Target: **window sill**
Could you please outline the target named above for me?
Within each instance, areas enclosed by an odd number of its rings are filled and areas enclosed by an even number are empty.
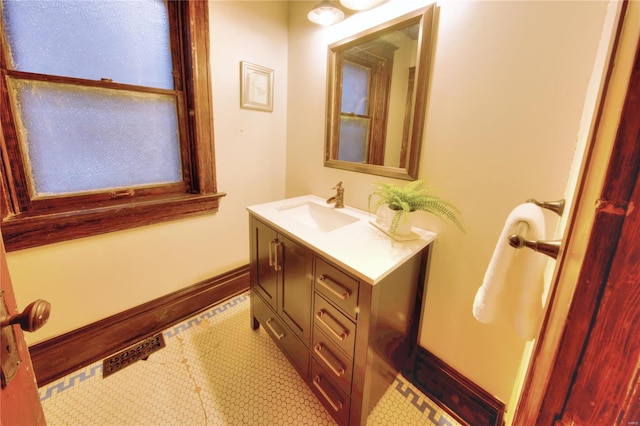
[[[22,214],[7,217],[2,222],[2,233],[6,250],[12,251],[80,238],[148,225],[156,223],[216,212],[218,208],[220,198],[224,197],[226,193],[216,193],[212,194],[186,194],[175,197],[165,197],[139,201],[135,203],[125,203],[107,207],[62,212],[58,213]]]

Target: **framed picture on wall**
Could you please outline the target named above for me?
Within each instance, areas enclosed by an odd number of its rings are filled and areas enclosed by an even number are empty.
[[[241,69],[241,107],[243,108],[273,112],[273,70],[265,67],[250,63],[245,61],[240,61]]]

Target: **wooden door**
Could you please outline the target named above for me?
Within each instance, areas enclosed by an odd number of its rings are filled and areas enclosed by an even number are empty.
[[[557,425],[640,425],[640,246],[640,50],[638,50],[614,147],[596,213],[594,225],[576,290],[565,332],[549,382],[550,391],[543,399],[539,417]]]
[[[46,424],[44,415],[37,391],[36,381],[32,364],[24,337],[23,332],[18,325],[13,325],[17,345],[19,356],[22,362],[19,366],[16,374],[6,387],[0,390],[0,426],[7,426],[42,425]],[[4,244],[0,236],[1,255],[0,264],[0,285],[8,310],[12,314],[18,312],[6,260]],[[3,357],[7,355],[3,351]]]
[[[562,324],[552,323],[562,328],[556,353],[543,332],[533,359],[513,425],[574,426],[610,425],[625,426],[640,424],[640,264],[640,45],[634,40],[635,58],[615,141],[598,201],[593,208],[595,212],[593,226],[567,316]]]
[[[574,372],[571,385],[556,425],[640,425],[640,236],[640,184],[636,165],[635,186],[626,215],[604,287],[600,296],[599,305],[593,317],[593,322]],[[568,348],[561,347],[560,356],[576,356]],[[640,102],[637,102],[636,119],[640,124]],[[555,408],[555,401],[550,401],[542,406]],[[635,161],[640,162],[640,148],[635,155]],[[636,138],[640,135],[636,129]]]

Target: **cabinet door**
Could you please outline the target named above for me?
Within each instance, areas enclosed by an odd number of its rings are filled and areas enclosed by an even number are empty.
[[[276,310],[277,290],[277,279],[278,277],[274,261],[277,242],[276,233],[269,227],[255,219],[251,221],[252,254],[252,290],[256,291],[274,310]]]
[[[281,275],[278,305],[278,312],[284,321],[303,342],[308,347],[311,341],[311,322],[312,314],[311,310],[312,304],[313,256],[310,250],[281,235],[278,235],[279,245],[279,255],[282,267],[280,271]]]

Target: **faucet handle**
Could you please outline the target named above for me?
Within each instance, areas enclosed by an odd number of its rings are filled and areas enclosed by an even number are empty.
[[[343,208],[344,206],[344,189],[342,186],[342,181],[339,181],[333,189],[336,190],[336,194],[328,200],[327,201],[328,203],[335,202],[335,208]]]

